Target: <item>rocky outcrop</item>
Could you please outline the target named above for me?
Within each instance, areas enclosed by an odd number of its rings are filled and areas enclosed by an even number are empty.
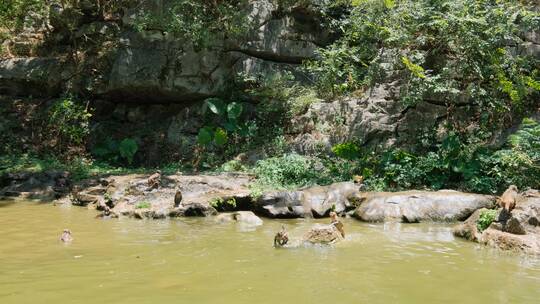
[[[218,211],[211,203],[224,198],[245,197],[249,196],[248,184],[250,180],[250,176],[230,174],[232,175],[218,175],[214,176],[208,175],[193,176],[181,175],[170,175],[162,177],[160,188],[150,188],[147,183],[148,176],[142,175],[111,176],[103,180],[101,184],[90,186],[74,192],[71,199],[74,205],[86,205],[91,209],[96,209],[102,212],[101,216],[124,217],[159,219],[168,217],[191,216],[208,216],[217,215]],[[175,206],[174,199],[177,190],[182,191],[182,200],[179,205]],[[242,214],[237,217],[242,219],[248,215]]]
[[[320,244],[324,245],[333,244],[342,240],[343,238],[339,231],[335,227],[334,225],[317,225],[313,227],[304,235],[303,240],[304,243],[313,244]]]
[[[319,217],[326,217],[333,210],[341,214],[347,211],[355,208],[355,203],[360,197],[359,185],[350,182],[334,183],[328,186],[322,186],[312,187],[294,191],[277,191],[265,193],[254,202],[254,210],[258,213],[265,216],[273,218]]]
[[[391,192],[384,192],[380,193],[374,192],[363,194],[360,205],[354,212],[354,216],[360,220],[370,222],[400,221],[406,223],[414,223],[426,221],[442,221],[446,222],[453,221],[464,220],[468,217],[476,210],[482,208],[490,208],[494,206],[495,202],[495,198],[491,196],[465,193],[448,190],[442,190],[437,192],[423,191],[412,191],[389,193]]]
[[[454,235],[475,242],[503,250],[507,250],[526,253],[527,254],[540,255],[540,193],[537,191],[530,191],[523,194],[518,200],[515,209],[511,212],[511,216],[505,223],[497,222],[493,222],[485,231],[478,231],[477,222],[482,210],[477,210],[463,223],[454,228]]]
[[[86,5],[79,14],[69,7],[51,4],[50,13],[34,14],[30,17],[44,26],[30,27],[5,45],[25,45],[29,43],[23,38],[31,34],[33,48],[40,48],[39,52],[18,51],[13,47],[9,48],[13,58],[0,61],[0,92],[14,94],[55,96],[67,85],[73,91],[112,100],[134,103],[181,103],[185,104],[221,94],[228,83],[240,74],[250,77],[269,76],[278,71],[292,71],[305,60],[314,57],[316,46],[331,43],[331,35],[321,27],[321,15],[313,4],[291,6],[285,9],[277,1],[269,0],[250,1],[246,7],[238,6],[245,18],[246,33],[233,38],[225,35],[216,35],[210,45],[203,48],[196,47],[190,42],[158,29],[136,31],[136,15],[141,6],[123,8],[123,19],[112,16],[105,20],[97,16],[98,6]],[[146,13],[162,14],[167,7],[146,3],[144,9]],[[73,47],[80,47],[77,60],[65,60],[59,58],[74,58]],[[22,58],[38,53],[42,58]],[[36,34],[42,39],[41,44],[35,41]],[[70,30],[70,26],[76,28],[74,32]]]
[[[307,112],[294,118],[291,127],[286,131],[292,139],[292,144],[295,150],[300,153],[313,153],[321,150],[330,152],[333,145],[345,142],[358,142],[361,146],[376,147],[413,146],[417,144],[418,135],[426,130],[440,129],[439,133],[444,134],[443,126],[447,115],[446,105],[435,97],[431,99],[420,102],[415,105],[407,105],[400,101],[400,90],[399,81],[377,85],[358,97],[349,97],[329,102],[317,102],[310,105]],[[465,125],[470,124],[465,110],[466,106],[474,107],[475,106],[465,102],[455,107],[455,114],[464,119],[459,121]]]

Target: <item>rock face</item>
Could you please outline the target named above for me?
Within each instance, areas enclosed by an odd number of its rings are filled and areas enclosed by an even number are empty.
[[[264,194],[254,202],[254,211],[268,217],[277,218],[316,217],[324,217],[328,215],[332,209],[341,214],[348,210],[354,209],[356,202],[360,197],[359,185],[350,182],[334,183],[328,186],[319,186],[293,191],[277,191]]]
[[[32,13],[28,18],[29,22],[44,24],[38,27],[28,27],[25,32],[6,43],[12,58],[0,61],[0,91],[12,94],[54,96],[68,86],[75,91],[118,101],[127,101],[133,103],[188,103],[221,94],[227,85],[239,73],[249,77],[256,77],[261,74],[270,75],[277,71],[293,71],[305,60],[314,57],[316,46],[330,43],[330,34],[321,27],[321,14],[313,4],[304,5],[298,4],[285,9],[276,0],[257,0],[238,7],[247,28],[246,33],[233,38],[217,34],[207,48],[197,48],[190,42],[160,30],[135,31],[137,10],[141,9],[141,5],[123,7],[123,18],[102,19],[98,17],[98,7],[94,5],[86,6],[79,15],[69,6],[51,5],[50,11],[41,15]],[[84,54],[77,64],[68,64],[63,53],[70,48],[69,38],[77,39],[78,46]],[[168,9],[167,2],[159,4],[144,3],[144,11],[159,15]],[[77,30],[73,33],[65,26],[72,23]],[[36,50],[29,51],[27,47],[14,47],[30,45]],[[44,58],[24,58],[36,54]]]
[[[495,248],[520,252],[536,255],[540,255],[540,193],[529,192],[522,195],[517,202],[516,208],[512,211],[511,216],[505,224],[493,222],[485,231],[479,231],[476,224],[480,214],[481,210],[476,211],[463,223],[454,228],[454,235]]]
[[[364,194],[359,207],[354,211],[354,216],[363,221],[372,222],[399,221],[407,223],[414,223],[424,221],[452,221],[463,220],[470,216],[475,210],[482,208],[490,208],[494,206],[495,198],[491,196],[463,193],[455,191],[443,190],[437,192],[419,191],[413,191],[389,193],[368,193]]]
[[[343,240],[343,238],[338,230],[332,225],[317,225],[312,228],[305,234],[303,238],[303,242],[313,244],[324,244],[324,245],[336,243],[337,242]]]

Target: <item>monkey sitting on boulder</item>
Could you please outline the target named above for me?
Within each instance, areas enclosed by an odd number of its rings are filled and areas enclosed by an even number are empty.
[[[275,235],[274,242],[274,247],[282,247],[287,244],[289,240],[287,231],[286,230],[284,226],[282,224],[282,229]]]
[[[158,170],[153,174],[149,177],[147,182],[149,189],[150,190],[159,188],[159,187],[161,183],[161,172],[162,171]]]
[[[183,198],[182,193],[178,187],[177,186],[176,191],[174,198],[174,207],[178,207],[180,204]]]
[[[498,203],[501,208],[503,208],[500,213],[497,222],[502,223],[504,229],[506,222],[510,219],[511,215],[511,211],[515,208],[516,204],[516,200],[518,196],[518,189],[515,185],[511,185],[501,196],[498,200]]]

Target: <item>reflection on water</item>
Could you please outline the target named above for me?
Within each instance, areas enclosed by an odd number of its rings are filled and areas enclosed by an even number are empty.
[[[368,224],[346,219],[347,240],[333,247],[317,247],[290,249],[275,249],[271,247],[274,234],[285,223],[291,238],[300,238],[317,220],[265,220],[264,225],[254,230],[234,224],[219,224],[210,219],[193,219],[146,221],[126,219],[114,220],[93,219],[93,213],[82,208],[28,203],[16,203],[0,208],[0,303],[264,303],[537,303],[540,296],[540,260],[494,250],[456,239],[451,235],[451,226],[436,224]],[[67,246],[57,240],[63,228],[72,229],[75,241]]]

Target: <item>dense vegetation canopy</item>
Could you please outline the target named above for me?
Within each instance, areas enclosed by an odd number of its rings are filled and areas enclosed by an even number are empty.
[[[201,103],[200,114],[206,124],[198,131],[195,160],[177,166],[190,166],[195,169],[230,170],[252,170],[259,178],[256,188],[288,188],[350,179],[353,174],[363,175],[370,189],[454,188],[487,193],[497,192],[512,183],[521,188],[540,186],[540,125],[537,120],[528,117],[538,110],[540,97],[540,64],[538,58],[526,53],[521,46],[524,34],[540,28],[540,15],[525,1],[485,0],[343,0],[339,1],[317,1],[316,7],[322,23],[321,27],[332,32],[334,39],[327,46],[320,46],[314,59],[304,63],[302,70],[311,82],[299,82],[286,73],[255,79],[243,78],[234,80],[229,91]],[[359,96],[382,84],[390,84],[400,89],[398,101],[409,109],[427,103],[445,107],[447,112],[443,125],[418,133],[416,144],[397,148],[376,147],[367,149],[354,138],[336,145],[331,149],[305,155],[296,154],[288,144],[285,132],[292,118],[304,113],[312,103],[352,96]],[[190,42],[198,49],[211,48],[216,39],[234,39],[249,32],[249,23],[240,10],[249,2],[240,0],[206,1],[181,0],[168,2],[159,10],[147,10],[148,1],[97,1],[101,18],[112,18],[125,6],[137,7],[133,31],[158,30]],[[52,130],[42,140],[49,143],[37,151],[23,151],[35,155],[78,155],[67,159],[95,159],[113,166],[136,166],[137,142],[131,138],[105,138],[88,150],[86,139],[90,131],[91,109],[85,99],[67,94],[48,109],[48,120],[40,126]],[[34,0],[0,1],[0,27],[12,33],[24,26],[26,13],[47,10],[48,2]],[[249,168],[232,158],[240,153],[254,150],[263,151],[266,158]],[[275,1],[285,11],[291,7],[313,5],[314,1],[283,1]],[[76,11],[85,11],[78,1],[59,1],[60,5],[72,7]],[[512,136],[499,131],[519,125]],[[9,163],[14,157],[7,157],[2,160]]]

